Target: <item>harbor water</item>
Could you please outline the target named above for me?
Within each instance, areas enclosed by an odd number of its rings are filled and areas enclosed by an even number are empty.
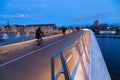
[[[0,33],[0,46],[11,44],[20,42],[30,40],[35,39],[35,35],[33,34],[29,34],[21,33],[23,34],[17,33],[7,33],[9,34],[6,33],[2,34],[4,33]]]
[[[98,42],[99,45],[102,52],[104,58],[109,72],[112,79],[113,80],[120,80],[120,38],[97,38]]]

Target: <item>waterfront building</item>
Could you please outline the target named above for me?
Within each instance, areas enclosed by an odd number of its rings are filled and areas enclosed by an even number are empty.
[[[2,27],[0,31],[4,33],[12,32],[15,33],[19,32],[22,33],[35,33],[35,30],[39,27],[41,27],[41,29],[44,33],[44,34],[48,35],[52,35],[54,32],[58,32],[57,28],[55,24],[37,24],[27,25],[23,26],[25,25],[19,25],[15,24],[10,27],[5,27],[7,26]]]
[[[35,27],[36,28],[41,27],[41,30],[45,31],[43,30],[49,30],[47,29],[52,30],[57,28],[55,24],[34,24],[32,25],[27,25],[24,27]]]
[[[94,23],[94,27],[99,27],[100,23],[100,21],[99,20],[95,20]]]
[[[19,33],[17,32],[23,33],[24,31],[24,26],[23,25],[19,25],[13,24],[15,25],[12,25],[10,29],[11,31],[9,32],[15,33]]]
[[[55,24],[33,24],[31,25],[26,25],[24,31],[27,32],[31,32],[35,33],[35,30],[39,27],[41,27],[42,32],[46,35],[51,35],[55,32],[58,32],[56,30],[57,28]]]
[[[11,29],[7,27],[2,27],[1,30],[2,33],[7,33],[11,32]]]
[[[93,26],[92,25],[92,30],[97,33],[99,32],[100,28],[100,21],[99,20],[95,20]]]

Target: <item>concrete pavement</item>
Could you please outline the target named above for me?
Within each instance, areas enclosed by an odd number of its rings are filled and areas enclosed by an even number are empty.
[[[80,35],[79,31],[78,33],[70,34],[65,37],[60,36],[49,40],[45,40],[43,43],[44,46],[38,46],[34,43],[36,42],[31,42],[25,45],[21,47],[17,45],[16,46],[15,48],[12,48],[12,50],[8,50],[8,51],[3,53],[2,56],[4,57],[0,57],[0,80],[51,80],[51,58],[52,54],[53,54],[67,44],[74,39],[80,36]],[[4,59],[1,59],[2,58]]]

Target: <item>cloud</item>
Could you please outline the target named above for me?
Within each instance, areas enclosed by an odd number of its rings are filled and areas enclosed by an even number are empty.
[[[15,8],[19,6],[15,4],[11,4],[9,3],[5,5],[7,6],[5,7],[11,8]]]
[[[3,19],[38,19],[39,17],[39,19],[43,16],[39,13],[33,13],[35,14],[31,13],[33,14],[13,14],[15,15],[11,14],[0,14],[0,18]]]
[[[102,12],[95,15],[93,18],[100,18],[104,17],[113,13],[115,11],[105,11],[107,12]]]
[[[6,8],[12,10],[23,10],[30,11],[36,9],[40,8],[38,7],[43,8],[47,8],[48,6],[48,5],[44,3],[40,3],[32,4],[34,3],[30,4],[25,4],[27,5],[23,4],[16,4],[10,3],[6,5]]]
[[[0,15],[0,17],[5,18],[30,18],[31,16],[27,14],[18,14],[14,15],[8,14],[2,14],[4,15]]]
[[[86,21],[93,20],[103,18],[108,16],[114,13],[116,11],[106,11],[104,12],[97,13],[93,15],[90,15],[92,14],[85,16],[86,15],[82,16],[79,16],[75,17],[75,19],[81,21],[79,20]]]
[[[43,4],[42,3],[41,8],[45,8],[49,6],[47,4]]]
[[[31,15],[23,14],[19,14],[21,15],[17,15],[14,17],[23,18],[29,18],[30,16]]]
[[[8,3],[10,4],[6,4],[6,9],[11,10],[21,10],[24,11],[22,10],[30,11],[37,7],[37,5],[31,4],[26,5],[24,4],[18,4]]]

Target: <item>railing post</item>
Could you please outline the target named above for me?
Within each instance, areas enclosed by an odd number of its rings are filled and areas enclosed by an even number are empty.
[[[87,61],[89,62],[88,53],[86,49],[86,46],[84,41],[83,38],[81,38],[83,46],[83,50],[84,49]]]
[[[82,55],[78,45],[80,45],[81,45],[79,41],[79,44],[78,43],[76,47],[77,49],[78,53],[79,51],[79,57],[81,64],[82,69],[85,74],[83,74],[85,79],[85,80],[89,80],[85,67],[82,57]]]
[[[90,45],[89,36],[90,36],[89,33],[84,37],[87,42],[87,46],[86,44],[88,51],[89,54],[89,46],[90,48],[89,43]],[[86,37],[87,35],[87,39]]]
[[[60,54],[62,65],[63,69],[65,78],[65,80],[70,80],[68,69],[66,64],[66,60],[64,58],[62,53]]]
[[[54,65],[54,59],[55,58],[51,57],[51,80],[56,80],[54,78],[55,74]]]

